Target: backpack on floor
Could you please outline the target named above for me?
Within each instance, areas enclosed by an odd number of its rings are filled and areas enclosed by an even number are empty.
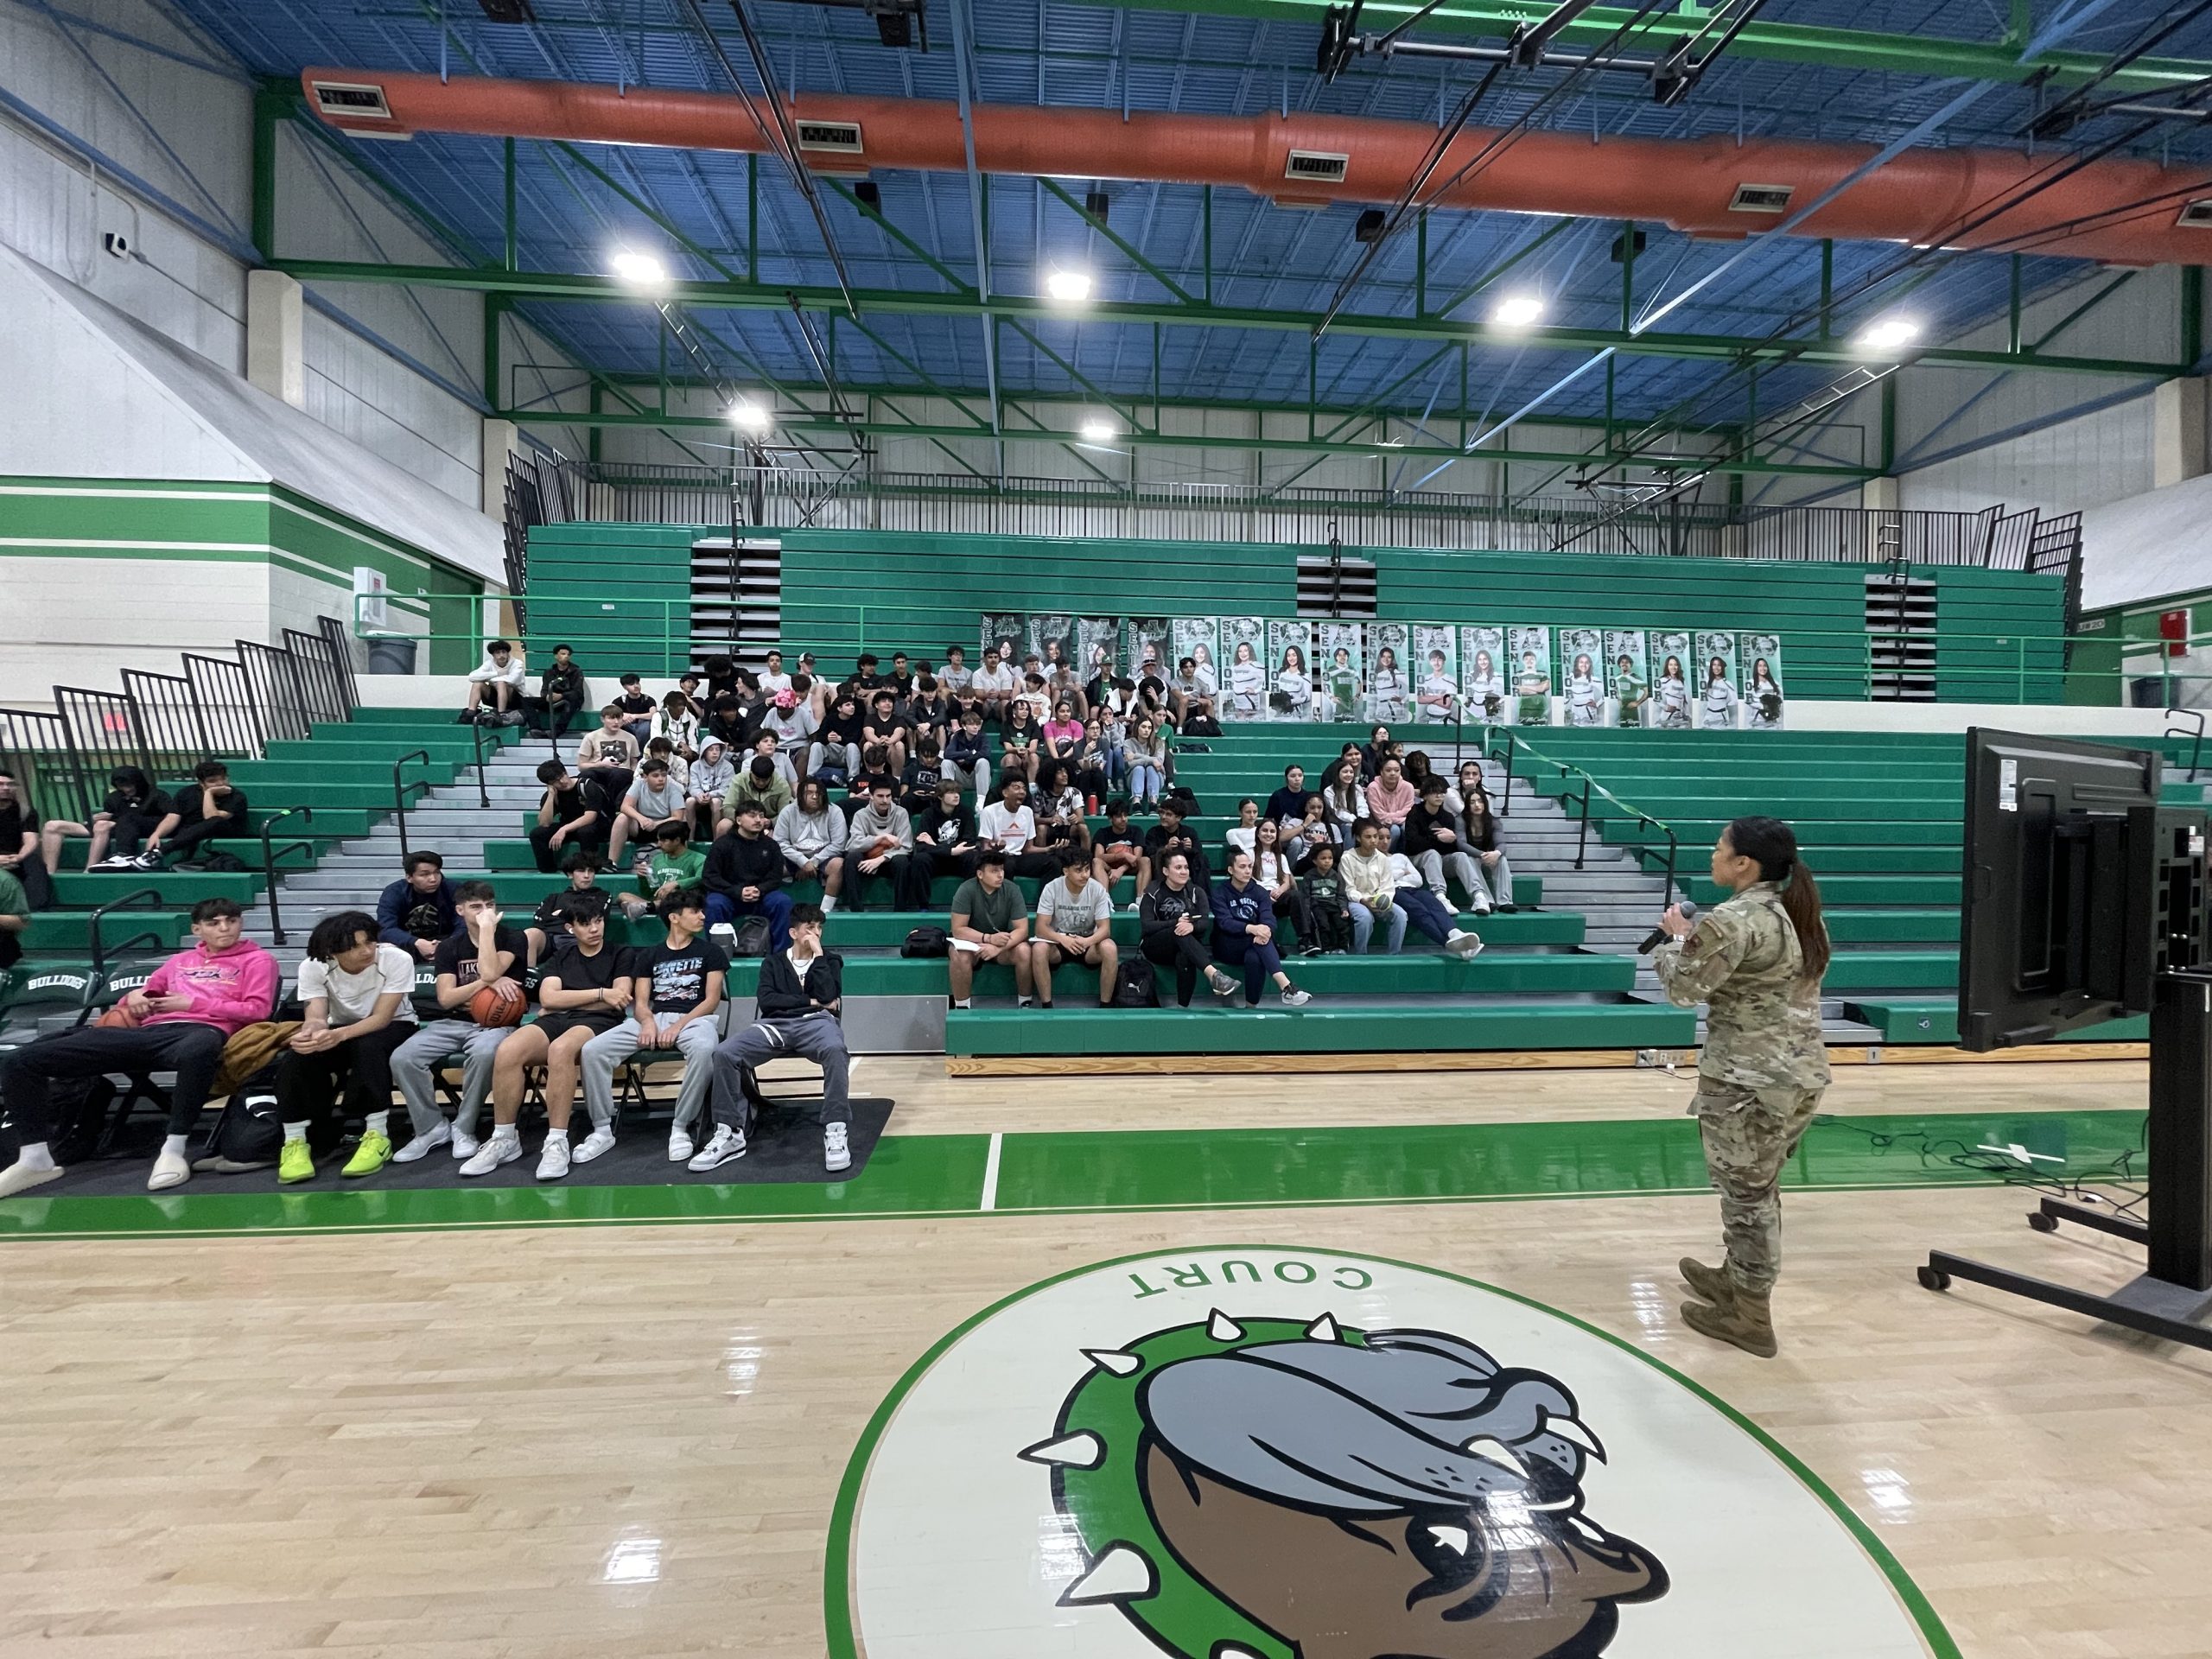
[[[1194,792],[1186,786],[1179,784],[1170,784],[1163,798],[1176,803],[1185,819],[1202,815],[1204,810]]]
[[[1119,1007],[1152,1007],[1157,1004],[1154,965],[1143,957],[1129,957],[1119,963],[1112,1006]]]
[[[117,1093],[114,1084],[105,1075],[90,1077],[52,1079],[46,1086],[50,1126],[47,1141],[55,1161],[66,1166],[88,1159],[95,1154],[106,1128],[108,1115]],[[0,1102],[0,1153],[11,1163],[22,1145],[20,1132],[3,1102]]]
[[[265,1087],[239,1089],[231,1096],[218,1120],[208,1143],[208,1158],[220,1160],[222,1169],[233,1173],[272,1166],[277,1161],[283,1143],[282,1114],[275,1097]]]
[[[749,916],[738,919],[734,925],[728,952],[734,957],[765,957],[768,953],[772,939],[771,925],[766,917]]]
[[[1223,732],[1218,721],[1211,715],[1190,715],[1186,719],[1180,735],[1186,737],[1221,737]]]
[[[950,936],[945,929],[933,925],[924,925],[912,930],[901,945],[900,955],[906,958],[944,958],[949,957]]]

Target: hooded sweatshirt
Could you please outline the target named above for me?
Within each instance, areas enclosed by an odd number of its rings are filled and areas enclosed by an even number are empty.
[[[227,950],[214,954],[200,944],[168,959],[149,977],[143,989],[147,996],[184,995],[192,998],[193,1006],[184,1012],[149,1014],[143,1022],[146,1027],[184,1022],[215,1026],[231,1036],[246,1026],[271,1018],[280,975],[274,957],[257,944],[243,940]]]
[[[898,849],[910,849],[913,842],[909,816],[906,809],[894,802],[880,814],[871,804],[858,808],[850,815],[847,850],[864,855],[871,855],[879,839],[887,836],[896,841]]]
[[[734,768],[728,758],[728,746],[718,739],[709,739],[702,747],[698,760],[691,767],[687,781],[687,791],[694,796],[720,798],[725,796],[734,779]]]

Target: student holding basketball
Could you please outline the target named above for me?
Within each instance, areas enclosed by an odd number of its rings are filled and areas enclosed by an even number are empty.
[[[459,1171],[464,1176],[481,1176],[522,1156],[518,1122],[530,1067],[542,1064],[548,1069],[543,1093],[549,1127],[536,1174],[540,1181],[564,1179],[571,1166],[569,1126],[579,1078],[582,1048],[591,1037],[619,1026],[632,1006],[633,984],[629,950],[607,942],[608,901],[603,892],[586,891],[570,895],[569,912],[570,937],[544,969],[538,992],[542,1013],[538,1020],[510,1034],[500,1045],[493,1065],[494,1132]]]
[[[426,1020],[392,1057],[391,1071],[410,1118],[414,1138],[392,1154],[394,1162],[415,1162],[441,1146],[448,1146],[454,1159],[472,1158],[479,1149],[476,1121],[492,1085],[495,1057],[500,1044],[520,1022],[528,1003],[521,981],[531,944],[524,931],[505,925],[491,882],[474,880],[461,884],[455,892],[461,929],[442,943],[434,959],[435,997],[440,1017]],[[456,1052],[463,1058],[461,1107],[449,1127],[436,1103],[433,1085],[436,1072]]]

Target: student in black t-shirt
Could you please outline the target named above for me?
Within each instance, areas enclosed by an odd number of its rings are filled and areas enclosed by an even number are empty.
[[[67,836],[90,836],[85,869],[130,869],[143,842],[174,809],[170,796],[153,786],[143,769],[126,765],[111,770],[109,792],[89,825],[61,818],[48,821],[42,830],[42,855],[48,872],[59,871],[62,841]],[[8,845],[4,824],[0,823],[0,849]]]
[[[454,1158],[467,1159],[480,1150],[475,1128],[480,1110],[491,1089],[497,1051],[516,1027],[479,1025],[469,1004],[486,986],[505,986],[515,998],[525,995],[522,982],[531,947],[524,931],[505,925],[492,883],[476,880],[460,884],[454,893],[460,929],[439,944],[431,963],[435,1013],[392,1055],[391,1073],[408,1109],[414,1137],[393,1154],[395,1162],[414,1162],[440,1146],[448,1146]],[[461,1108],[449,1127],[435,1101],[435,1073],[456,1053],[463,1058]]]
[[[607,901],[604,893],[573,894],[568,908],[571,938],[546,966],[537,988],[542,1014],[537,1022],[518,1028],[500,1044],[493,1064],[494,1132],[460,1171],[465,1176],[484,1175],[523,1155],[517,1125],[529,1067],[542,1064],[548,1068],[543,1096],[550,1126],[536,1174],[540,1181],[563,1179],[571,1166],[568,1129],[578,1081],[582,1051],[590,1038],[620,1023],[632,1002],[632,982],[628,950],[607,942]]]
[[[562,873],[568,878],[567,885],[546,895],[537,906],[531,920],[524,930],[529,949],[525,966],[535,967],[543,963],[569,940],[570,902],[581,893],[596,893],[599,855],[595,849],[573,845],[562,859]]]
[[[17,779],[12,772],[0,768],[0,870],[27,882],[40,850],[39,822],[35,808],[22,798]]]
[[[614,701],[623,715],[622,728],[634,736],[640,753],[652,735],[652,716],[658,706],[653,699],[643,692],[640,675],[632,672],[622,675],[620,679],[620,693]]]
[[[1136,875],[1146,868],[1143,835],[1130,823],[1131,804],[1127,798],[1116,798],[1107,804],[1108,823],[1096,834],[1093,844],[1093,875],[1110,893],[1116,880],[1124,875]],[[1149,882],[1140,878],[1135,887],[1139,897]]]
[[[245,793],[231,785],[226,763],[210,757],[194,767],[194,785],[180,792],[173,810],[156,825],[144,851],[134,861],[135,868],[160,869],[167,854],[191,854],[208,841],[247,834],[248,802]]]
[[[641,1051],[652,1058],[680,1052],[683,1069],[667,1153],[671,1162],[687,1161],[696,1151],[691,1129],[707,1098],[713,1075],[712,1058],[718,1040],[715,1020],[730,960],[719,944],[706,936],[705,894],[696,887],[671,895],[658,906],[668,931],[663,944],[632,949],[633,1002],[628,1019],[587,1041],[582,1057],[584,1097],[594,1128],[575,1153],[577,1161],[588,1161],[614,1145],[613,1083],[617,1067]]]
[[[588,773],[571,774],[557,758],[542,762],[537,774],[544,789],[535,826],[529,834],[538,871],[551,874],[560,868],[562,850],[571,843],[595,849],[604,849],[608,843],[613,821],[620,809],[620,796],[610,797],[607,785],[598,778]],[[622,772],[623,789],[627,789],[628,774]]]

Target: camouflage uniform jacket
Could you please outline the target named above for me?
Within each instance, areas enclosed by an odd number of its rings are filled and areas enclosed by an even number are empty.
[[[1821,1032],[1818,984],[1802,981],[1802,956],[1777,884],[1760,881],[1703,913],[1688,938],[1664,942],[1654,954],[1652,965],[1670,1001],[1683,1007],[1708,1003],[1707,1037],[1700,1064],[1700,1075],[1752,1088],[1821,1089],[1831,1078]]]

